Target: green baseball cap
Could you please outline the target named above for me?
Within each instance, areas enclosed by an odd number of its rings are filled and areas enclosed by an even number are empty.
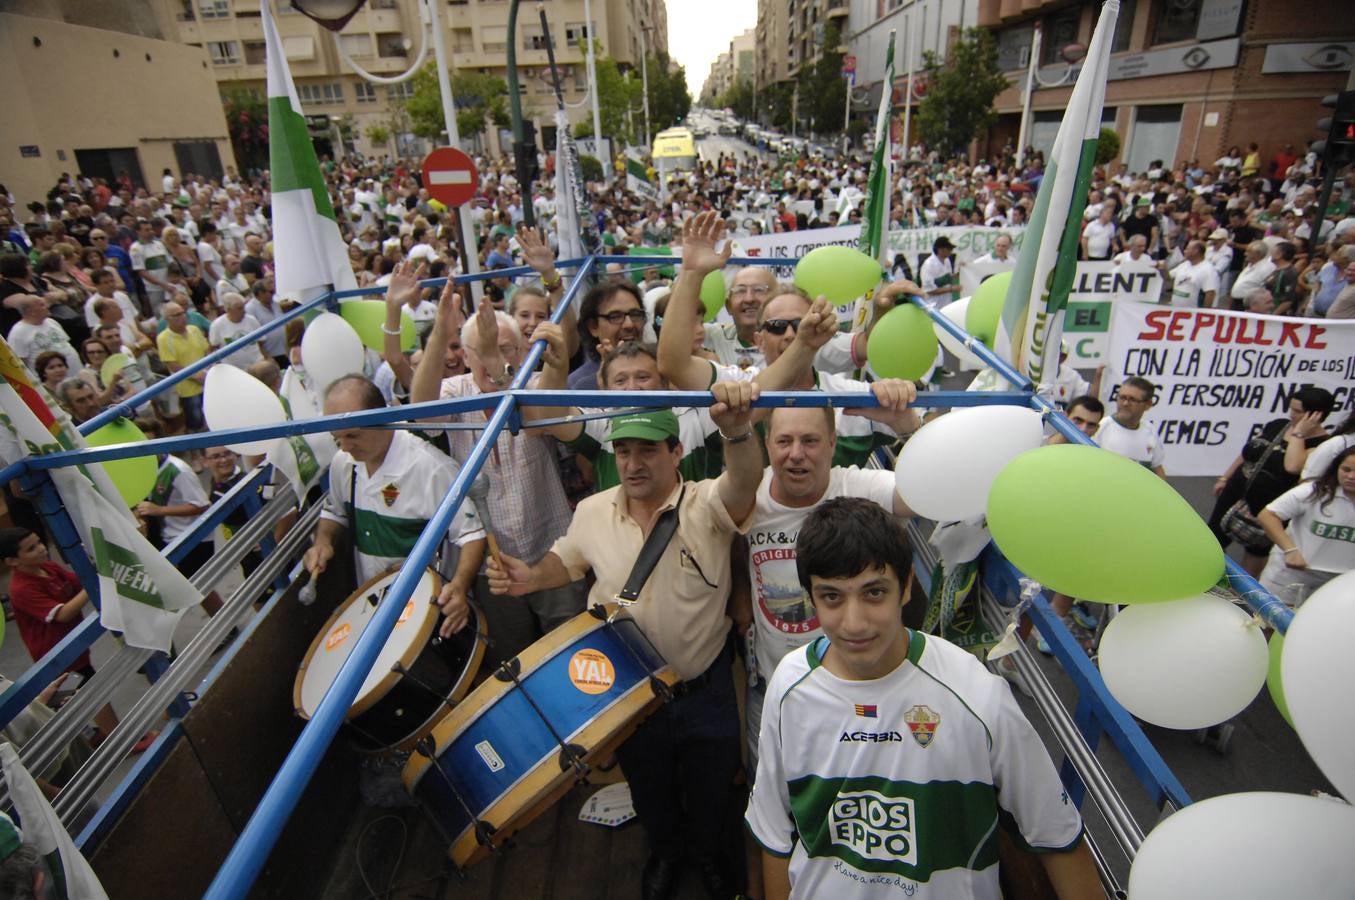
[[[669,437],[679,437],[679,425],[676,415],[669,409],[652,409],[641,412],[620,416],[613,420],[612,427],[607,439],[613,441],[624,439],[636,439],[657,442],[664,441]]]

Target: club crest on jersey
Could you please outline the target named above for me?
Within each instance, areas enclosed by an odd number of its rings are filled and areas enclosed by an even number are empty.
[[[941,717],[925,705],[915,705],[906,712],[903,717],[913,738],[921,747],[926,748],[933,742],[940,725]]]
[[[388,508],[392,507],[400,495],[400,489],[396,483],[392,482],[381,488],[380,495]]]

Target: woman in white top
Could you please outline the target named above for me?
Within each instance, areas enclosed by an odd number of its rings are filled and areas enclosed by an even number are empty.
[[[1355,568],[1355,446],[1342,451],[1317,479],[1304,482],[1277,498],[1258,515],[1258,520],[1274,544],[1269,560],[1258,581],[1288,606],[1297,606],[1313,592],[1334,577]]]
[[[1303,479],[1312,479],[1321,474],[1336,457],[1346,449],[1355,445],[1355,410],[1347,416],[1343,423],[1335,429],[1327,440],[1310,449],[1301,441],[1293,441],[1286,445],[1284,460],[1285,469],[1292,474],[1300,474]],[[1321,421],[1304,426],[1310,433],[1314,428],[1321,429]]]

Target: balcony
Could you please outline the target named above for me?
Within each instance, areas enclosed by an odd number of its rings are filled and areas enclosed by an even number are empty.
[[[846,17],[849,13],[849,8],[846,0],[828,0],[826,16],[830,19],[841,17]]]

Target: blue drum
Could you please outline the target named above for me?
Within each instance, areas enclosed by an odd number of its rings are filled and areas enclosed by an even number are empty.
[[[402,772],[403,785],[433,817],[449,843],[448,855],[460,869],[477,862],[545,811],[585,775],[593,762],[612,753],[658,705],[668,698],[679,678],[630,619],[609,617],[611,610],[597,607],[559,626],[475,688],[420,744]]]

